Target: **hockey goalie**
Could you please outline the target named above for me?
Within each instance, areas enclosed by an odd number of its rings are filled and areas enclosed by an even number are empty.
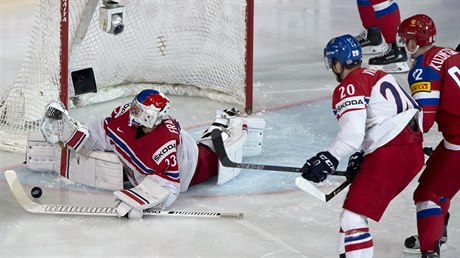
[[[205,181],[217,175],[217,184],[224,184],[239,175],[240,168],[223,167],[219,161],[211,141],[211,131],[217,128],[221,131],[224,144],[230,158],[240,162],[243,157],[256,156],[261,152],[265,123],[264,119],[243,117],[236,109],[217,111],[215,119],[211,126],[205,130],[200,140],[196,142],[187,132],[180,127],[179,122],[169,115],[170,101],[164,94],[156,90],[148,89],[142,91],[135,96],[132,102],[115,108],[109,117],[91,120],[83,124],[72,118],[61,102],[51,102],[46,106],[40,129],[41,133],[34,133],[29,135],[27,151],[27,168],[38,171],[55,171],[75,182],[90,186],[113,191],[117,203],[117,215],[132,218],[142,218],[142,210],[154,207],[164,209],[172,204],[181,192],[185,192],[191,186]],[[67,151],[67,159],[61,162],[61,147]]]

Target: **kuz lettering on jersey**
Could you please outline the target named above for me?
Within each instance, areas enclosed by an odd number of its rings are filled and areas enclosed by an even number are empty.
[[[154,161],[158,164],[160,164],[163,159],[167,157],[172,153],[176,152],[176,142],[173,140],[170,141],[166,143],[162,146],[154,153],[152,157]]]

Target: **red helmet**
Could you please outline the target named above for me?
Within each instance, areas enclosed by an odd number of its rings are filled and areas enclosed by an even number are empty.
[[[435,25],[433,21],[429,16],[422,14],[418,14],[403,20],[399,26],[398,33],[399,37],[404,38],[406,41],[410,39],[414,39],[418,46],[422,47],[426,45],[434,43],[436,39],[436,29]]]

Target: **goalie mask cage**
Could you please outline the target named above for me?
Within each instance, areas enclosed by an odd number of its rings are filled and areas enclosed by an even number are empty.
[[[29,51],[15,83],[4,92],[0,99],[0,149],[12,151],[25,151],[26,140],[29,131],[38,129],[46,104],[53,100],[60,100],[71,108],[133,95],[145,88],[156,88],[168,94],[179,95],[203,96],[215,100],[232,103],[244,106],[248,114],[252,112],[252,44],[254,0],[117,0],[123,8],[124,31],[117,35],[105,32],[99,24],[104,17],[101,11],[106,5],[104,0],[40,0],[35,19]],[[69,72],[86,68],[93,68],[98,92],[74,96]]]

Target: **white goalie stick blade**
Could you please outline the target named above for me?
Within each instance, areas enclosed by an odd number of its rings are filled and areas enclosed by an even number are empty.
[[[298,177],[295,179],[295,183],[298,188],[308,193],[314,197],[324,202],[328,202],[330,200],[334,197],[349,185],[351,183],[348,180],[344,182],[328,194],[326,194],[321,191],[307,180],[302,177]]]
[[[41,204],[32,201],[25,192],[17,177],[16,171],[8,170],[4,173],[9,186],[12,192],[19,203],[26,211],[33,213],[63,215],[79,215],[102,216],[106,216],[117,217],[116,208],[115,206],[111,207],[106,207],[98,206],[98,207],[75,205],[63,205]],[[143,215],[183,217],[210,218],[220,218],[243,219],[243,213],[230,213],[208,212],[184,211],[166,211],[151,209],[144,210]]]

